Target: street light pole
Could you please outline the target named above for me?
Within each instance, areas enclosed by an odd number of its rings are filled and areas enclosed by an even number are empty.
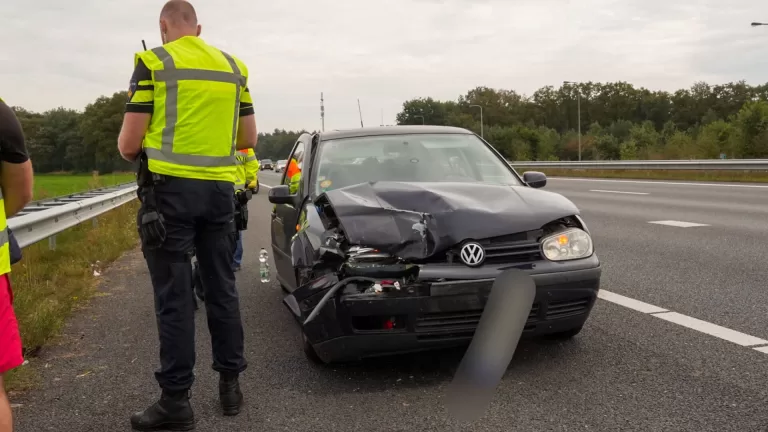
[[[581,161],[582,159],[582,141],[581,126],[580,93],[580,89],[577,89],[577,108],[578,130],[578,160]],[[568,85],[577,84],[569,81],[564,81],[564,84]]]
[[[481,138],[484,138],[484,133],[483,114],[483,107],[480,105],[470,105],[470,107],[476,107],[480,108],[480,118],[481,134]]]

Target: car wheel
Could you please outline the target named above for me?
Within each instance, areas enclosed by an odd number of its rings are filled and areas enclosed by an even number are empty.
[[[547,336],[547,339],[556,340],[567,340],[572,338],[579,334],[583,328],[583,326],[578,326],[580,327],[575,328],[565,331],[551,334]]]
[[[300,330],[302,339],[302,349],[304,353],[308,360],[310,360],[313,364],[320,365],[324,365],[326,364],[317,354],[315,350],[312,346],[302,329]]]

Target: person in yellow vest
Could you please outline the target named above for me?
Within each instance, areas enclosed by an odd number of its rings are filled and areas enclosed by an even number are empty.
[[[238,379],[247,366],[244,354],[244,338],[239,302],[232,265],[237,234],[234,221],[233,185],[237,177],[236,151],[256,147],[257,133],[253,106],[248,86],[248,69],[241,60],[204,42],[200,37],[201,30],[194,7],[188,1],[173,0],[166,2],[160,14],[161,46],[136,54],[122,128],[118,140],[118,149],[124,159],[139,162],[137,178],[141,206],[136,221],[153,287],[160,346],[160,367],[155,376],[162,390],[159,400],[146,409],[130,416],[134,430],[191,430],[196,423],[189,398],[195,375],[195,303],[193,294],[191,255],[195,254],[200,270],[213,349],[213,369],[219,373],[219,399],[224,415],[238,415],[244,402]]]
[[[13,308],[13,296],[9,276],[11,269],[11,257],[7,224],[7,219],[15,214],[28,204],[32,197],[33,171],[26,147],[23,133],[20,123],[11,108],[0,97],[0,244],[0,432],[11,432],[13,427],[12,413],[10,403],[4,389],[3,374],[23,364],[22,345],[17,321]]]
[[[238,165],[238,178],[234,188],[243,190],[247,189],[256,190],[258,181],[258,174],[260,166],[259,162],[256,158],[254,150],[250,148],[246,150],[239,150],[237,157]],[[242,232],[238,232],[236,249],[234,254],[233,263],[234,271],[239,271],[241,267],[243,253],[242,236]]]
[[[296,194],[301,180],[302,164],[304,156],[304,150],[300,150],[295,153],[293,158],[289,162],[289,163],[286,169],[286,177],[289,181],[289,190],[291,194]]]

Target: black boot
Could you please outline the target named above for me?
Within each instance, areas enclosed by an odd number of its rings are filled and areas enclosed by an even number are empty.
[[[179,392],[170,392],[163,390],[162,394],[159,400],[142,412],[136,413],[131,416],[131,423],[134,430],[143,431],[159,431],[163,430],[174,431],[189,431],[195,428],[194,414],[189,400],[190,394],[188,390]]]
[[[223,373],[220,377],[219,386],[219,395],[224,416],[235,416],[239,413],[243,403],[243,395],[240,389],[239,383],[237,375],[233,376],[227,376]]]

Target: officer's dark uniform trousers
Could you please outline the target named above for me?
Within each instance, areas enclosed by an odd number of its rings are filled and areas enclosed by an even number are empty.
[[[157,209],[163,217],[167,234],[164,244],[158,249],[143,248],[154,290],[155,307],[160,343],[161,368],[154,374],[162,389],[173,392],[187,390],[192,386],[194,379],[193,370],[195,363],[195,302],[193,288],[191,258],[194,249],[199,265],[200,276],[204,292],[208,326],[212,341],[213,369],[229,377],[246,370],[247,364],[243,354],[244,337],[232,264],[236,237],[234,218],[233,184],[229,182],[189,179],[165,176],[164,183],[154,185]]]

